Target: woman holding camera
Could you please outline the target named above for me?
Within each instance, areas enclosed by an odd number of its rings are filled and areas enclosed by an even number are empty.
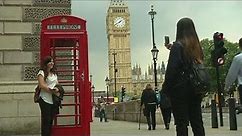
[[[191,64],[191,62],[203,63],[203,52],[195,28],[193,21],[189,18],[183,18],[178,21],[177,25],[176,40],[173,44],[170,49],[170,53],[166,71],[164,85],[163,85],[165,93],[169,95],[171,102],[173,114],[175,121],[177,136],[188,136],[188,126],[190,122],[190,126],[191,125],[194,136],[205,136],[205,133],[202,119],[201,106],[202,97],[195,94],[193,89],[186,80],[184,72],[186,66]]]

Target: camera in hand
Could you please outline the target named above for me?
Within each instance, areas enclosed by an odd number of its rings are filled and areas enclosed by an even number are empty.
[[[170,43],[169,38],[169,36],[165,36],[164,39],[165,37],[165,44],[169,44]]]

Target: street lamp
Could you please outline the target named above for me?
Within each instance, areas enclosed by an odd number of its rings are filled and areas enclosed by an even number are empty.
[[[93,84],[92,86],[91,89],[92,87],[93,99],[93,106],[94,104],[94,94],[95,86]]]
[[[151,51],[152,53],[154,64],[154,71],[155,85],[155,91],[157,91],[157,74],[156,63],[159,50],[157,49],[155,45],[154,30],[154,15],[156,15],[156,13],[153,8],[153,5],[151,5],[151,11],[148,12],[148,13],[151,17],[152,34],[152,39],[153,47]]]
[[[115,52],[111,54],[114,56],[114,95],[116,98],[116,75],[118,74],[116,74],[118,70],[116,68],[116,57],[117,53]]]
[[[154,32],[154,15],[156,15],[156,13],[153,8],[153,5],[151,5],[151,11],[148,12],[148,13],[151,17],[152,33],[152,34],[153,48],[155,45]]]
[[[106,95],[107,101],[106,100],[107,104],[109,100],[108,96],[109,98],[108,89],[110,79],[109,81],[108,77],[106,77],[105,82],[106,82],[107,92],[107,97]]]
[[[154,71],[155,85],[155,91],[157,91],[157,73],[156,64],[158,63],[156,63],[159,50],[155,47],[157,46],[154,46],[152,50],[151,50],[153,58],[154,64]]]
[[[163,81],[164,79],[164,77],[166,70],[164,61],[162,61],[161,70],[161,75]]]
[[[164,74],[165,74],[166,70],[164,61],[162,61],[161,69],[161,73]]]

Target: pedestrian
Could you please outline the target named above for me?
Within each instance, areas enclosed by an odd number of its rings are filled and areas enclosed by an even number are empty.
[[[161,99],[160,104],[160,108],[162,115],[165,127],[165,129],[169,130],[170,123],[171,119],[171,113],[172,111],[170,99],[167,94],[166,94],[164,90],[162,90],[158,93],[160,93]]]
[[[55,115],[54,111],[55,112],[53,104],[52,95],[53,94],[55,94],[59,96],[59,92],[58,88],[55,87],[58,82],[58,80],[55,66],[53,60],[53,58],[49,56],[46,56],[42,62],[42,63],[41,67],[37,75],[38,83],[39,87],[41,88],[40,95],[39,105],[41,112],[41,136],[51,136],[51,132],[53,119]]]
[[[99,110],[100,115],[99,113],[100,121],[101,122],[102,122],[103,118],[105,122],[109,122],[107,121],[106,108],[106,104],[105,100],[103,96],[101,96],[101,99],[99,101],[99,108],[100,112]]]
[[[151,130],[151,123],[152,125],[152,129],[155,130],[156,128],[156,116],[155,116],[157,101],[156,94],[151,85],[149,84],[147,84],[145,89],[143,90],[141,98],[141,108],[144,103],[144,108],[145,110],[143,111],[145,116],[146,116],[147,121],[148,125],[148,130]]]
[[[177,23],[176,40],[171,47],[170,50],[169,58],[165,75],[165,81],[162,89],[164,89],[168,95],[171,101],[172,110],[175,122],[177,136],[188,136],[188,126],[190,122],[194,136],[205,136],[205,132],[202,119],[201,106],[202,97],[195,94],[194,88],[192,88],[187,77],[189,71],[187,71],[186,67],[191,66],[192,62],[197,63],[203,63],[204,58],[202,49],[195,28],[193,21],[189,18],[181,18]]]
[[[240,105],[239,107],[241,107],[242,101],[242,37],[239,41],[239,47],[241,51],[241,52],[234,57],[231,65],[227,74],[225,81],[225,89],[228,93],[229,91],[230,87],[235,81],[237,78],[238,89],[239,93]],[[238,112],[236,113],[242,113],[242,108],[238,108]]]

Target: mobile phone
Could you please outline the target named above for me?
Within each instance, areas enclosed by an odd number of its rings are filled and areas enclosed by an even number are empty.
[[[164,39],[165,37],[165,45],[169,44],[170,43],[169,38],[169,36],[165,36]]]

